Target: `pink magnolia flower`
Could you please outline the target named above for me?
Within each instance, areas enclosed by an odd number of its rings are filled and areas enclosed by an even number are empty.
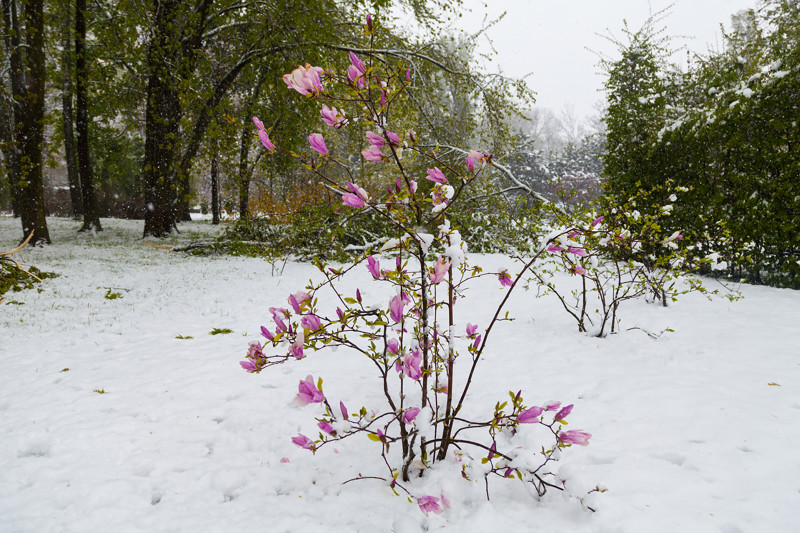
[[[399,322],[402,320],[405,302],[404,301],[402,295],[395,295],[391,300],[389,306],[390,316],[394,322]]]
[[[349,58],[350,56],[352,66],[356,67],[362,74],[366,72],[366,67],[362,60],[357,57],[353,52],[349,52]]]
[[[473,350],[478,350],[480,346],[481,340],[481,336],[479,333],[476,337],[474,342],[472,346]]]
[[[289,354],[299,360],[303,358],[304,356],[303,348],[305,339],[305,335],[304,330],[300,329],[297,333],[295,339],[290,346]]]
[[[342,196],[342,203],[348,206],[358,208],[362,208],[366,207],[366,203],[360,198],[356,195],[352,193],[344,193]]]
[[[322,135],[317,133],[313,133],[308,136],[308,138],[311,148],[318,152],[323,156],[325,156],[329,153]]]
[[[669,236],[671,237],[669,237],[662,242],[667,243],[672,242],[675,240],[684,238],[683,237],[683,235],[679,232],[681,231],[675,231],[674,233]]]
[[[513,281],[507,270],[505,269],[498,273],[498,279],[500,282],[501,286],[505,287],[509,287],[513,285]]]
[[[296,314],[300,314],[305,302],[311,300],[311,295],[302,291],[289,295],[288,301],[292,307]]]
[[[324,73],[324,69],[320,67],[313,67],[306,63],[305,67],[299,66],[289,74],[283,76],[284,81],[290,89],[294,89],[301,94],[306,95],[311,95],[320,93],[323,89],[320,79],[320,75]]]
[[[387,341],[386,346],[387,351],[395,355],[399,354],[400,345],[398,340],[393,338]]]
[[[252,360],[244,360],[240,361],[240,365],[243,369],[249,373],[254,373],[259,370],[258,366],[256,362]]]
[[[336,128],[340,128],[346,122],[345,116],[343,111],[339,110],[334,107],[330,107],[323,103],[321,111],[322,120],[329,126]]]
[[[349,418],[347,409],[346,408],[345,404],[341,401],[340,402],[340,410],[344,419],[348,419]]]
[[[558,411],[554,418],[556,421],[565,419],[566,416],[568,416],[573,408],[573,404],[571,404],[567,406]]]
[[[445,262],[440,256],[436,263],[432,266],[430,274],[430,280],[431,284],[437,284],[442,281],[449,270],[451,264],[449,261]]]
[[[299,391],[294,402],[300,406],[304,406],[310,403],[321,403],[325,398],[322,392],[317,387],[313,380],[312,376],[308,375],[306,379],[299,382],[298,389]]]
[[[273,335],[266,327],[262,326],[261,327],[261,333],[267,340],[271,341],[275,340]]]
[[[405,75],[405,80],[406,82],[410,82],[411,80],[411,69],[407,69]]]
[[[587,254],[585,249],[581,248],[573,247],[569,247],[568,249],[568,253],[570,253],[580,257],[585,257]]]
[[[268,134],[265,130],[259,130],[258,135],[259,139],[264,147],[270,152],[275,152],[276,149],[275,146],[269,137]]]
[[[301,321],[301,325],[305,328],[311,331],[316,331],[321,329],[322,325],[320,320],[315,314],[309,314],[302,317]]]
[[[318,427],[327,434],[335,436],[336,432],[330,424],[324,421],[321,421],[318,423]]]
[[[267,132],[264,127],[263,123],[256,117],[254,115],[253,121],[256,126],[258,134],[259,139],[267,150],[271,152],[274,152],[276,148],[270,139]]]
[[[440,500],[443,508],[448,510],[452,507],[449,501],[445,496],[444,493],[440,493]]]
[[[371,131],[366,131],[366,137],[369,144],[378,148],[383,147],[385,143],[385,139],[381,136]]]
[[[249,343],[249,345],[247,357],[252,358],[263,357],[262,346],[258,341],[254,341]]]
[[[469,338],[473,338],[477,332],[478,328],[478,325],[467,323],[466,327],[466,331],[467,335]]]
[[[378,259],[376,259],[374,255],[368,257],[367,262],[367,268],[368,270],[375,280],[379,279],[381,276],[380,263]]]
[[[552,253],[559,253],[563,250],[562,249],[559,245],[555,244],[552,244],[547,247],[547,251],[551,252]]]
[[[403,363],[402,368],[405,375],[416,381],[420,379],[422,372],[420,367],[422,356],[418,348],[413,348],[403,359]]]
[[[431,512],[437,513],[441,513],[442,509],[438,502],[439,502],[439,498],[432,496],[423,496],[416,499],[420,510],[427,516]]]
[[[572,265],[572,266],[569,270],[570,273],[574,275],[579,274],[584,276],[588,273],[587,272],[585,268],[579,265]]]
[[[437,167],[432,168],[434,169],[427,169],[428,176],[425,178],[436,183],[443,184],[447,184],[447,180],[442,171]]]
[[[604,216],[598,216],[592,223],[592,227],[596,226],[602,222],[604,218]]]
[[[402,420],[406,425],[410,425],[420,412],[420,409],[416,407],[408,408],[403,412]]]
[[[540,416],[543,411],[543,408],[536,406],[534,406],[519,413],[519,414],[517,419],[518,423],[538,423],[539,421],[538,417]]]
[[[568,234],[568,238],[571,239],[573,239],[580,235],[580,231],[576,230]]]
[[[571,430],[564,432],[560,432],[558,436],[562,443],[567,444],[574,444],[582,446],[587,446],[591,437],[589,433],[577,430]]]
[[[368,195],[364,189],[350,182],[347,182],[347,186],[352,192],[343,194],[342,199],[344,205],[361,208],[365,207],[369,199]]]
[[[550,411],[557,410],[561,406],[561,402],[550,402],[545,404],[545,409],[546,411]]]
[[[402,142],[401,141],[400,137],[396,134],[390,131],[386,130],[386,134],[389,140],[392,145],[398,145]]]
[[[285,332],[289,330],[286,324],[283,320],[283,318],[288,317],[288,310],[284,308],[269,307],[269,310],[272,315],[273,319],[276,324],[276,328],[277,332]]]
[[[474,172],[475,166],[476,161],[484,162],[484,154],[474,150],[470,150],[466,158],[466,163],[468,168],[470,172]]]
[[[347,78],[351,84],[359,88],[363,88],[367,85],[362,71],[361,73],[355,66],[352,65],[348,67]]]
[[[306,436],[299,433],[297,437],[292,437],[291,439],[293,443],[302,448],[314,451],[316,448],[313,441]]]
[[[378,162],[383,160],[384,156],[379,147],[371,144],[368,148],[361,151],[362,156],[368,161]]]
[[[416,180],[411,180],[409,184],[409,189],[412,194],[416,193],[418,185],[417,184]]]
[[[364,77],[366,70],[365,64],[352,52],[350,52],[351,65],[349,66],[348,71],[347,78],[350,83],[360,88],[364,88],[366,85],[366,81]]]
[[[282,457],[280,460],[281,463],[288,463],[291,461],[286,457]]]

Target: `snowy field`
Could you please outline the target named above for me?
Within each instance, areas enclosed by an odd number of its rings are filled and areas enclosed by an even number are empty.
[[[425,517],[417,506],[376,480],[341,483],[358,475],[386,475],[374,442],[357,437],[311,454],[289,441],[298,432],[315,435],[315,406],[294,407],[298,381],[311,374],[324,377],[326,395],[351,405],[382,406],[371,367],[345,351],[315,353],[301,361],[249,375],[238,366],[250,342],[269,319],[268,306],[281,304],[317,273],[311,265],[232,257],[198,258],[151,248],[141,244],[142,222],[103,220],[105,231],[95,236],[75,233],[80,224],[67,219],[49,219],[54,246],[25,250],[18,259],[61,276],[44,282],[43,289],[7,294],[22,305],[0,304],[0,532],[343,532],[482,531],[677,532],[787,532],[800,530],[800,292],[743,285],[744,299],[735,303],[691,294],[667,309],[635,301],[622,308],[623,333],[599,340],[579,333],[554,298],[537,299],[531,292],[517,291],[510,305],[515,322],[503,323],[472,392],[473,404],[483,410],[520,388],[531,405],[554,399],[575,404],[569,427],[591,432],[590,446],[565,449],[560,466],[575,494],[599,484],[609,490],[592,498],[593,513],[565,494],[553,490],[539,500],[518,481],[490,479],[490,502],[483,485],[436,473],[409,485],[421,494],[447,494],[452,509]],[[459,322],[481,322],[504,293],[495,279],[481,278],[460,305]],[[21,234],[19,220],[0,217],[0,251],[15,247]],[[216,233],[205,220],[187,225],[183,233],[159,244],[183,243]],[[495,269],[513,264],[502,256],[470,256],[470,261]],[[655,341],[634,326],[652,331],[674,328]],[[348,283],[369,287],[366,268]],[[209,335],[213,328],[231,328],[233,334]],[[108,289],[122,297],[107,300]]]

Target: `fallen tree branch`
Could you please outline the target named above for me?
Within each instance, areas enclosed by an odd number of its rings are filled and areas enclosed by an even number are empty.
[[[142,241],[142,244],[149,246],[153,248],[176,252],[184,252],[199,249],[212,247],[216,245],[223,245],[226,243],[221,243],[217,241],[207,241],[195,242],[179,247],[173,247],[161,245],[158,245],[144,241]],[[258,246],[265,247],[269,245],[268,243],[257,241],[230,241],[236,243],[236,244],[248,246]]]
[[[10,256],[19,252],[26,247],[34,235],[34,231],[31,231],[27,238],[17,247],[7,252],[0,252],[0,262],[6,262],[13,263],[14,267],[41,283],[42,279],[25,269],[15,260],[10,257]],[[5,297],[0,297],[0,304],[5,301]]]

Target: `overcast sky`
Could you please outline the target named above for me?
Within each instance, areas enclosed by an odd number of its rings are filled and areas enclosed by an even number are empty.
[[[532,73],[527,79],[530,87],[538,93],[537,105],[560,112],[567,103],[573,105],[578,116],[592,115],[596,102],[604,99],[600,89],[604,79],[597,66],[598,58],[592,50],[616,57],[616,47],[597,35],[610,30],[618,37],[622,37],[621,29],[625,18],[632,29],[638,29],[651,13],[670,5],[665,0],[513,0],[464,0],[465,6],[472,9],[471,13],[466,12],[457,25],[471,33],[480,28],[485,14],[493,20],[505,11],[506,17],[488,31],[498,55],[489,68],[495,73],[499,67],[508,76],[519,77]],[[756,6],[756,0],[675,0],[671,13],[663,22],[669,35],[693,37],[675,41],[695,51],[704,52],[711,48],[718,49],[721,41],[720,22],[730,29],[730,16],[738,11]],[[676,61],[685,66],[686,56],[684,51]],[[488,42],[483,39],[482,50],[489,50]]]

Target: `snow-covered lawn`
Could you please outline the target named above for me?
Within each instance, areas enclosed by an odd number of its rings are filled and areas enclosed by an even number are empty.
[[[383,407],[370,366],[346,351],[324,352],[252,376],[237,364],[270,316],[267,307],[282,303],[317,273],[312,265],[230,257],[201,258],[149,248],[140,242],[141,222],[102,220],[106,231],[95,236],[75,234],[79,224],[67,219],[49,219],[54,245],[19,253],[22,262],[61,274],[35,290],[7,295],[23,305],[0,304],[0,532],[302,532],[462,531],[723,532],[799,531],[800,525],[800,292],[743,285],[744,299],[735,303],[691,294],[667,309],[635,301],[622,308],[623,330],[636,326],[652,331],[674,328],[656,341],[637,328],[601,340],[581,334],[553,298],[536,299],[531,292],[518,291],[510,304],[515,321],[502,324],[474,386],[471,405],[486,410],[520,388],[531,405],[554,399],[576,404],[568,428],[592,432],[591,445],[566,449],[560,464],[574,494],[599,484],[609,490],[592,498],[593,514],[563,492],[551,491],[540,501],[518,481],[490,479],[490,501],[486,501],[484,483],[471,483],[436,471],[409,486],[423,494],[447,493],[452,509],[426,518],[417,507],[376,480],[341,483],[358,475],[386,475],[374,442],[358,436],[311,454],[289,441],[298,431],[315,436],[314,406],[294,407],[298,381],[308,374],[324,377],[326,395],[349,405]],[[480,322],[504,294],[496,280],[481,278],[461,305],[459,321]],[[0,251],[15,247],[21,233],[18,219],[0,218]],[[161,245],[205,237],[217,231],[207,222],[197,222]],[[470,256],[470,260],[494,269],[512,262],[501,256]],[[350,286],[370,287],[367,269],[360,269]],[[213,328],[231,328],[232,334],[209,335]],[[106,299],[109,288],[122,298]]]

